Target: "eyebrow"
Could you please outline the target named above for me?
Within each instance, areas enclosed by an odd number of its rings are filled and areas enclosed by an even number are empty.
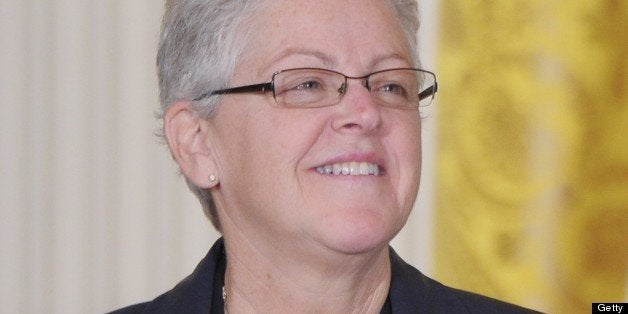
[[[335,70],[335,66],[337,63],[332,57],[320,51],[293,47],[289,47],[283,51],[269,62],[269,65],[261,69],[258,74],[266,73],[269,69],[271,67],[281,60],[288,57],[296,55],[309,56],[313,57],[322,61],[327,69]],[[377,65],[389,60],[397,60],[406,63],[410,66],[413,64],[406,58],[397,53],[391,53],[378,56],[368,64],[368,69],[375,69]]]
[[[408,64],[408,66],[412,66],[412,62],[409,62],[409,60],[401,55],[397,53],[392,53],[388,54],[384,54],[379,56],[372,60],[369,64],[369,69],[375,69],[377,65],[386,61],[393,60],[403,61],[404,62]]]
[[[298,55],[304,56],[308,56],[313,57],[322,61],[325,66],[330,69],[334,67],[336,63],[332,57],[320,51],[308,49],[299,48],[295,47],[288,47],[279,54],[269,62],[269,65],[261,69],[259,74],[262,74],[268,71],[270,67],[271,67],[281,60],[288,57]]]

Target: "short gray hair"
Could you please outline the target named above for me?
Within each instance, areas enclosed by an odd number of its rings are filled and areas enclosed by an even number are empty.
[[[255,0],[166,0],[157,58],[157,64],[161,109],[159,114],[161,118],[169,106],[178,101],[187,100],[200,115],[208,117],[213,113],[219,102],[220,97],[208,97],[199,102],[194,100],[206,91],[226,88],[241,54],[246,47],[252,29],[246,29],[243,22],[252,17],[265,1]],[[399,20],[408,41],[415,64],[418,66],[417,33],[419,25],[417,0],[386,0]],[[186,178],[189,188],[198,198],[206,215],[219,232],[221,228],[216,206],[209,191],[198,187]]]

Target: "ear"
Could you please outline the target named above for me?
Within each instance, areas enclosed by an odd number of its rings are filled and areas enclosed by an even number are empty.
[[[164,115],[163,121],[164,125],[164,131],[168,145],[172,154],[179,166],[184,176],[190,180],[198,187],[208,189],[213,187],[217,183],[209,181],[209,176],[213,174],[216,175],[216,163],[213,152],[211,151],[209,133],[209,122],[198,115],[187,101],[180,101],[171,105],[167,110]]]

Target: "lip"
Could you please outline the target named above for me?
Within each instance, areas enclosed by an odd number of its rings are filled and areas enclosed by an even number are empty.
[[[316,172],[316,168],[322,166],[329,165],[337,163],[352,162],[366,162],[370,163],[375,164],[379,167],[380,175],[381,176],[386,174],[386,166],[383,158],[378,156],[375,152],[353,152],[336,156],[329,159],[324,162],[317,165],[311,168],[312,171]]]

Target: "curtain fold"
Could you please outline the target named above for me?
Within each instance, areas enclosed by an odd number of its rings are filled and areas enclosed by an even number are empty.
[[[2,313],[86,313],[101,312],[151,298],[168,289],[192,270],[217,236],[205,219],[198,203],[188,191],[165,147],[153,133],[158,125],[153,114],[158,107],[154,60],[163,5],[162,1],[91,1],[73,0],[31,1],[0,1],[0,95],[3,101],[0,107],[0,188],[0,305]]]

